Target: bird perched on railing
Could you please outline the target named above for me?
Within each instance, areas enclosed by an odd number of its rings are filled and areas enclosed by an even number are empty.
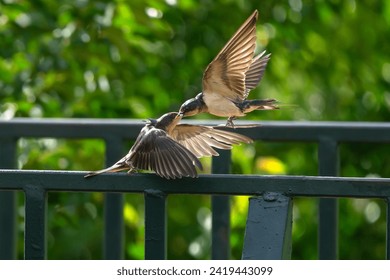
[[[226,149],[231,149],[233,144],[238,144],[242,142],[251,143],[251,139],[243,135],[214,127],[197,125],[183,124],[179,124],[182,116],[176,112],[172,112],[163,115],[158,119],[149,119],[141,131],[130,150],[125,156],[113,165],[105,169],[88,173],[85,177],[89,177],[108,172],[116,172],[124,170],[128,170],[129,173],[137,171],[138,169],[151,170],[155,171],[157,175],[168,179],[172,179],[186,177],[197,177],[197,172],[196,167],[202,170],[202,165],[198,158],[205,156],[219,155],[213,148]]]
[[[245,21],[206,69],[203,74],[202,91],[194,98],[192,98],[183,103],[179,112],[184,116],[192,116],[199,113],[205,112],[222,117],[228,117],[226,125],[234,127],[233,120],[246,114],[254,110],[269,110],[278,109],[277,103],[276,99],[247,100],[249,91],[256,87],[260,81],[264,73],[267,63],[270,58],[270,54],[264,55],[265,51],[254,57],[254,52],[256,44],[256,22],[259,14],[256,9],[253,14]]]

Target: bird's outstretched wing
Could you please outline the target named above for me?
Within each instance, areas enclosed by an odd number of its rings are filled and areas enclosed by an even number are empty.
[[[184,146],[170,138],[164,130],[155,128],[150,126],[146,126],[141,131],[134,144],[127,155],[110,167],[102,170],[90,172],[85,176],[85,178],[108,172],[116,172],[124,170],[134,170],[138,169],[151,170],[155,171],[160,176],[168,179],[172,179],[186,177],[197,177],[197,172],[196,167],[202,170],[202,165],[196,156]]]
[[[197,177],[197,172],[196,167],[202,170],[202,166],[197,157],[181,144],[168,137],[166,132],[160,129],[152,128],[133,146],[131,155],[129,158],[135,168],[155,171],[160,176],[168,179],[172,179],[186,177]]]
[[[249,92],[257,86],[262,78],[264,74],[267,64],[270,59],[271,54],[268,54],[264,56],[265,52],[264,50],[262,53],[253,58],[252,64],[250,66],[248,70],[245,74],[245,93],[244,98],[246,99],[248,96]]]
[[[245,74],[250,66],[254,55],[256,40],[256,23],[258,16],[257,9],[243,24],[237,31],[215,58],[208,66],[204,72],[203,79],[203,94],[220,94],[232,100],[243,100],[246,93],[245,86]]]
[[[174,140],[181,144],[189,150],[195,155],[199,158],[205,156],[216,156],[219,154],[213,148],[224,149],[231,149],[233,144],[248,143],[254,142],[249,137],[236,133],[220,129],[216,127],[205,126],[184,124],[180,124],[175,127],[170,135]]]

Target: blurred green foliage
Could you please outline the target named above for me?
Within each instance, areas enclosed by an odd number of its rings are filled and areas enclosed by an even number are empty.
[[[258,24],[258,51],[266,49],[273,55],[259,88],[251,92],[251,97],[271,97],[296,107],[276,111],[251,113],[246,119],[262,120],[389,121],[390,97],[390,2],[364,0],[268,1],[122,0],[104,1],[82,0],[63,1],[41,0],[32,1],[4,0],[0,2],[0,118],[5,119],[16,117],[140,118],[157,117],[166,112],[177,110],[181,103],[201,90],[202,71],[255,8],[260,12]],[[52,259],[98,259],[102,257],[102,193],[51,193],[49,197],[48,257]],[[340,199],[340,259],[382,259],[385,254],[385,206],[383,201]],[[210,202],[207,196],[178,196],[169,197],[168,257],[172,259],[198,259],[210,257]],[[316,145],[309,143],[261,143],[234,147],[232,173],[317,175]],[[102,167],[104,162],[104,144],[99,140],[21,139],[19,143],[18,168],[30,169],[92,170]],[[341,176],[375,176],[390,177],[390,159],[387,145],[358,144],[341,144]],[[316,199],[296,198],[294,207],[293,259],[317,259],[317,218]],[[127,195],[124,209],[126,241],[125,258],[143,259],[143,204],[141,195]],[[232,201],[232,259],[240,258],[247,207],[247,197],[234,197]],[[204,114],[196,118],[211,118]],[[20,209],[20,223],[24,219]],[[209,158],[204,163],[209,167]]]

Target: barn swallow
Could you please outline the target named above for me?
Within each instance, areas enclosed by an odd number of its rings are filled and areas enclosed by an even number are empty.
[[[198,158],[205,156],[219,155],[213,148],[226,149],[231,149],[233,144],[238,144],[242,142],[249,143],[253,141],[246,136],[212,127],[196,125],[182,124],[178,124],[181,119],[181,115],[176,112],[171,112],[163,115],[158,119],[149,119],[146,124],[142,129],[130,151],[121,159],[112,166],[105,169],[88,173],[85,178],[108,172],[115,172],[124,170],[128,170],[129,173],[134,172],[138,169],[151,170],[155,171],[157,175],[168,179],[172,179],[186,177],[197,177],[196,167],[202,170],[202,166]]]
[[[241,117],[254,110],[269,110],[278,109],[275,99],[247,100],[249,92],[258,85],[263,75],[268,62],[270,58],[270,54],[264,55],[265,51],[255,57],[254,54],[256,43],[256,22],[259,14],[256,9],[253,14],[248,18],[218,54],[214,60],[209,64],[203,74],[202,91],[194,98],[188,100],[182,104],[179,113],[183,116],[192,116],[199,113],[205,112],[222,117],[228,117],[226,125],[234,127],[233,120],[237,117]]]
[[[202,170],[202,166],[197,157],[186,148],[168,136],[181,118],[169,114],[165,114],[158,119],[148,119],[146,125],[142,128],[140,133],[136,139],[134,144],[126,155],[110,167],[105,169],[88,173],[85,177],[88,177],[108,172],[114,172],[126,170],[130,173],[137,171],[137,169],[152,170],[158,175],[165,178],[170,179],[185,177],[197,177],[197,172],[195,166]]]

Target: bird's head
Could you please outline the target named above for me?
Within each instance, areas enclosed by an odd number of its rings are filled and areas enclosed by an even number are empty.
[[[158,119],[156,120],[155,127],[167,131],[172,129],[179,123],[181,119],[181,115],[177,112],[171,112],[165,114]]]
[[[202,93],[200,93],[194,98],[192,98],[186,101],[182,104],[180,108],[179,113],[182,116],[191,116],[195,115],[204,111],[205,105],[202,98]]]

